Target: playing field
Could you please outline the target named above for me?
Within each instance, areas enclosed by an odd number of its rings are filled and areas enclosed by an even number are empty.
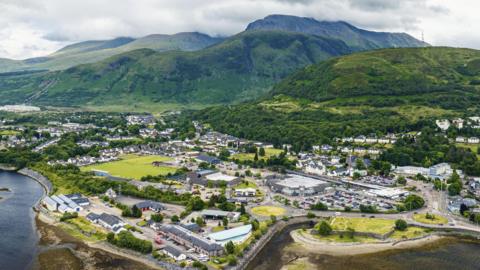
[[[265,148],[265,156],[261,157],[262,156],[258,156],[259,159],[267,159],[272,156],[274,155],[278,155],[284,151],[280,149],[270,148]],[[250,160],[254,160],[255,154],[253,153],[239,153],[232,156],[233,159],[237,159],[241,161]]]
[[[420,223],[429,224],[446,224],[448,223],[448,219],[442,216],[438,215],[431,214],[429,215],[433,216],[433,219],[428,219],[427,220],[425,212],[421,214],[414,214],[413,219],[418,222]]]
[[[82,167],[81,170],[84,171],[99,170],[108,172],[110,175],[123,178],[132,179],[136,179],[138,180],[144,176],[150,175],[154,176],[161,175],[165,175],[169,173],[174,173],[177,168],[168,166],[162,166],[156,167],[151,164],[155,161],[162,162],[170,161],[171,159],[167,157],[161,156],[147,156],[129,155],[121,156],[121,160],[105,163],[98,164]]]
[[[263,216],[281,216],[285,214],[286,212],[286,210],[285,209],[281,207],[271,206],[259,206],[251,209],[251,212],[256,215]]]
[[[372,218],[354,218],[338,217],[334,217],[331,222],[331,226],[333,230],[345,231],[347,228],[351,228],[358,232],[362,232],[380,234],[382,235],[389,232],[393,230],[395,225],[395,220],[384,219]]]

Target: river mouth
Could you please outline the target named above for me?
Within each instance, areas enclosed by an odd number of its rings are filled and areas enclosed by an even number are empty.
[[[478,241],[461,238],[451,237],[445,237],[423,245],[419,247],[385,251],[361,255],[337,256],[322,254],[321,250],[317,252],[312,252],[302,247],[301,245],[294,242],[290,235],[291,230],[292,231],[308,225],[293,225],[286,228],[280,232],[270,241],[247,267],[248,270],[342,270],[346,269],[353,270],[379,269],[404,270],[416,269],[421,270],[425,269],[446,270],[458,269],[465,270],[478,270],[480,263],[480,242]]]
[[[28,269],[32,267],[38,248],[37,246],[38,238],[34,222],[34,212],[32,208],[43,195],[45,191],[39,183],[25,176],[12,172],[0,171],[0,187],[8,189],[1,192],[0,207],[0,230],[1,234],[0,241],[0,260],[2,269]]]

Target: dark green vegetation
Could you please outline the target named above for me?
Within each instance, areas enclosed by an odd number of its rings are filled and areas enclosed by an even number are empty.
[[[246,103],[234,106],[213,107],[194,114],[195,118],[210,124],[216,130],[241,137],[274,143],[276,146],[287,143],[297,144],[297,149],[308,148],[314,144],[329,142],[333,137],[352,136],[374,133],[380,135],[390,132],[400,132],[414,130],[433,124],[433,119],[446,116],[451,116],[477,112],[480,95],[478,83],[480,79],[480,51],[465,49],[443,48],[408,48],[406,49],[389,49],[355,54],[337,58],[305,68],[293,74],[274,87],[268,97],[256,102]]]
[[[0,92],[1,103],[18,102],[23,98],[31,101],[35,104],[46,105],[67,106],[86,105],[91,106],[129,104],[133,102],[149,104],[162,103],[192,103],[201,104],[224,103],[254,98],[270,89],[271,85],[299,68],[339,55],[350,53],[350,48],[341,41],[315,36],[293,33],[269,31],[254,31],[241,33],[215,46],[194,52],[182,52],[176,51],[161,53],[146,49],[137,50],[118,55],[94,64],[77,66],[64,71],[49,73],[37,73],[32,75],[16,74],[0,78],[0,86],[5,91]]]
[[[6,72],[30,70],[62,70],[76,65],[97,62],[118,54],[138,49],[146,48],[161,52],[166,51],[178,50],[183,51],[192,51],[202,49],[222,41],[222,38],[214,38],[204,34],[194,32],[190,33],[180,33],[172,35],[150,35],[136,39],[127,37],[121,37],[110,40],[102,40],[86,41],[70,45],[63,48],[48,56],[21,60],[0,59],[0,72]]]
[[[322,36],[343,40],[348,45],[357,50],[367,50],[392,47],[420,47],[429,45],[416,39],[404,33],[395,33],[375,32],[359,29],[352,25],[342,21],[318,21],[312,18],[308,18],[283,15],[270,15],[262,19],[258,20],[249,24],[246,30],[280,30],[284,31],[297,32]]]
[[[144,240],[137,238],[131,233],[127,231],[121,231],[116,237],[113,233],[109,233],[107,236],[107,241],[110,243],[122,248],[126,248],[134,250],[143,253],[151,253],[153,248],[152,247],[152,242],[150,241]]]
[[[446,162],[452,164],[457,168],[462,170],[467,174],[476,176],[480,175],[480,162],[477,157],[476,153],[472,152],[472,149],[460,147],[449,143],[448,139],[441,135],[436,135],[432,129],[424,128],[421,135],[415,139],[412,137],[405,137],[398,140],[394,146],[386,151],[381,155],[380,160],[389,162],[396,165],[403,166],[410,165],[428,167],[439,163]],[[462,186],[458,176],[451,179],[450,184],[454,184],[449,190],[453,195]],[[433,182],[438,189],[443,188],[440,182]]]
[[[225,39],[214,38],[198,33],[181,33],[174,35],[153,35],[138,39],[124,38],[102,41],[88,41],[69,46],[49,56],[22,61],[0,60],[0,71],[14,71],[0,75],[0,104],[9,103],[31,102],[40,105],[93,107],[112,110],[162,110],[188,106],[203,107],[210,104],[230,103],[258,97],[271,89],[272,85],[298,69],[333,57],[363,50],[393,47],[425,46],[425,44],[405,34],[377,33],[356,28],[344,22],[319,22],[312,19],[275,15],[250,24],[246,31]],[[56,72],[45,71],[60,70]]]

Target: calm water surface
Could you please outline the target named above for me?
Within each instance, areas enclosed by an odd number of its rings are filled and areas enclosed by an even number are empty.
[[[34,213],[32,208],[45,192],[39,183],[27,177],[11,172],[5,172],[0,170],[0,188],[8,188],[11,192],[4,192],[0,191],[0,195],[3,199],[0,200],[0,269],[12,269],[16,270],[27,269],[31,267],[37,251],[38,236],[34,224]]]
[[[306,266],[293,269],[345,270],[343,269],[354,270],[425,270],[480,270],[480,242],[452,238],[448,238],[425,246],[420,248],[400,250],[394,250],[373,254],[353,256],[333,256],[310,253],[292,245],[293,241],[289,234],[290,230],[300,228],[296,226],[283,231],[267,245],[249,266],[247,270],[276,270],[280,269],[291,262],[300,261],[306,262]]]

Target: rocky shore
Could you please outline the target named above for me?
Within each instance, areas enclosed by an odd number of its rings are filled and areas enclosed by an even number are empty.
[[[143,270],[158,269],[133,259],[111,252],[105,250],[97,247],[93,247],[75,238],[64,231],[60,228],[52,224],[52,221],[41,213],[39,213],[35,220],[40,238],[39,243],[39,252],[35,263],[33,269],[38,270],[54,270],[58,269],[85,270],[103,269],[110,270],[116,269],[125,270]]]
[[[440,240],[444,237],[434,234],[414,239],[393,241],[383,241],[371,243],[334,243],[322,241],[309,236],[308,234],[301,234],[298,230],[294,230],[290,232],[290,234],[296,244],[296,247],[300,247],[312,253],[327,254],[327,255],[338,256],[356,255],[374,253],[389,250],[402,249],[406,249],[420,247],[426,244]]]

